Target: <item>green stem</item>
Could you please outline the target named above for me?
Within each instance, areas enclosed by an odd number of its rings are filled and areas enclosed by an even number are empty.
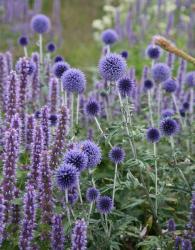
[[[43,55],[42,42],[42,34],[39,34],[39,43],[40,57],[40,63],[42,66],[43,62]]]
[[[178,118],[179,118],[181,126],[183,127],[183,123],[179,110],[176,99],[174,93],[172,93],[172,97],[174,104],[174,105],[176,109],[177,115],[178,113]]]
[[[108,141],[108,143],[112,149],[112,144],[109,142],[106,135],[104,133],[99,122],[98,123],[97,117],[94,117],[94,119],[98,128],[105,139],[107,141]]]
[[[117,173],[117,169],[118,165],[116,163],[115,168],[114,181],[113,189],[113,193],[112,198],[114,204],[115,192],[116,185]]]
[[[157,150],[156,143],[153,144],[154,148],[152,149],[154,149],[155,165],[155,208],[156,216],[158,216],[158,173],[157,158]]]
[[[28,53],[27,48],[26,46],[22,47],[24,48],[24,54],[26,58],[28,57]]]
[[[91,201],[90,206],[88,217],[88,220],[87,225],[89,225],[91,213],[92,213],[93,205],[93,201],[92,203]]]
[[[150,118],[151,125],[153,128],[154,124],[153,115],[152,109],[151,94],[150,90],[147,91],[148,95],[148,104],[149,108]]]
[[[71,227],[70,213],[69,207],[68,204],[68,191],[66,188],[65,193],[65,197],[66,203],[67,215],[69,224]]]
[[[80,97],[78,93],[77,99],[77,103],[76,116],[76,125],[78,125],[79,119],[79,113],[80,101]]]
[[[159,83],[158,88],[158,121],[160,121],[161,105],[161,83]]]
[[[79,194],[80,202],[82,204],[83,204],[82,195],[81,195],[80,182],[78,182],[77,186]]]
[[[74,121],[74,94],[71,94],[71,130],[73,136]]]

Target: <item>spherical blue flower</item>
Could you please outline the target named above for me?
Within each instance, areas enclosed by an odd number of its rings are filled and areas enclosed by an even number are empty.
[[[125,78],[122,78],[118,81],[117,86],[120,93],[122,97],[129,96],[134,86],[134,82],[129,78],[127,77],[123,77]]]
[[[149,58],[153,59],[157,59],[159,58],[161,54],[161,50],[160,47],[153,45],[149,45],[146,50],[146,53]]]
[[[86,81],[84,73],[80,70],[78,69],[72,68],[68,70],[63,74],[61,79],[63,84],[63,88],[67,91],[69,92],[73,92],[79,94],[81,94],[85,89],[86,85]]]
[[[162,63],[159,63],[155,64],[152,68],[152,76],[155,82],[160,82],[158,83],[166,81],[169,77],[170,79],[171,74],[171,70],[170,69],[167,65],[168,64]]]
[[[87,102],[85,106],[85,112],[88,116],[93,117],[98,115],[100,111],[100,106],[99,102],[94,99],[90,98]]]
[[[171,78],[169,79],[164,82],[163,83],[163,87],[166,92],[172,93],[176,91],[177,89],[177,81]]]
[[[19,45],[23,46],[27,46],[29,43],[29,38],[26,36],[21,36],[18,40]]]
[[[160,123],[160,127],[161,133],[165,136],[172,136],[178,132],[179,127],[177,122],[175,122],[177,121],[171,118],[167,118],[163,119]]]
[[[63,61],[62,61],[55,63],[53,66],[53,71],[54,75],[58,78],[61,78],[64,72],[67,71],[70,67],[71,66],[67,63]]]
[[[99,190],[93,187],[89,187],[91,188],[88,188],[86,194],[86,198],[89,203],[93,202],[97,200],[100,194]]]
[[[38,14],[34,16],[33,17],[31,20],[31,26],[32,30],[40,34],[44,33],[49,31],[51,26],[50,20],[46,15],[40,14]]]
[[[100,196],[97,200],[97,207],[98,211],[102,214],[107,214],[111,212],[113,208],[113,203],[112,199],[108,196]]]
[[[83,141],[80,145],[81,150],[86,154],[88,158],[87,167],[88,168],[93,168],[97,166],[101,161],[102,156],[101,155],[101,151],[99,147],[93,142],[89,140],[85,140],[87,141]]]
[[[125,151],[121,148],[117,146],[116,146],[112,148],[109,153],[109,157],[112,162],[116,164],[119,164],[123,162],[125,157]]]
[[[145,90],[149,90],[152,89],[154,84],[152,80],[148,79],[147,79],[145,80],[144,81],[144,88]]]
[[[128,58],[128,51],[124,51],[126,50],[122,51],[120,52],[122,53],[120,53],[123,58],[126,59]]]
[[[186,111],[186,110],[182,108],[179,110],[179,114],[180,112],[181,117],[185,117]]]
[[[63,57],[59,55],[57,55],[54,59],[54,63],[60,62],[64,61]]]
[[[188,110],[190,106],[189,103],[190,102],[184,102],[183,105],[183,109]]]
[[[64,159],[64,163],[70,164],[74,166],[79,172],[83,170],[87,167],[88,160],[87,155],[83,152],[77,149],[73,149],[69,151],[65,154]]]
[[[99,70],[101,77],[108,81],[116,81],[120,79],[124,74],[127,66],[125,61],[123,57],[120,55],[113,53],[111,53],[101,58],[99,62]]]
[[[162,111],[161,116],[162,119],[173,116],[175,114],[174,110],[170,109],[166,109]]]
[[[57,185],[63,190],[71,188],[77,185],[78,179],[78,174],[77,170],[73,165],[69,164],[63,164],[57,169],[56,178]]]
[[[195,71],[191,71],[193,72],[188,72],[186,75],[186,79],[185,80],[186,84],[190,87],[195,87]]]
[[[115,30],[111,29],[106,29],[108,30],[103,31],[101,35],[101,38],[104,43],[108,45],[114,44],[118,39],[118,36]]]
[[[153,127],[148,129],[147,128],[146,134],[146,138],[148,142],[155,143],[159,141],[160,139],[160,133],[158,129]]]
[[[54,43],[53,42],[49,42],[51,43],[48,43],[46,47],[48,52],[52,53],[53,52],[56,50],[56,47]]]
[[[55,126],[57,124],[58,116],[55,114],[51,114],[49,118],[51,126]]]

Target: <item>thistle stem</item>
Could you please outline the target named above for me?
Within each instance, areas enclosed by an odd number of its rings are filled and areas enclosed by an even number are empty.
[[[117,173],[117,169],[118,165],[116,163],[115,168],[114,181],[113,189],[113,193],[112,198],[114,204],[115,193],[116,185]]]
[[[73,134],[74,120],[74,94],[71,94],[71,126],[72,136]]]
[[[80,202],[82,204],[83,204],[82,195],[81,195],[80,182],[78,182],[77,186],[79,194]]]
[[[76,116],[76,125],[78,125],[79,119],[79,115],[80,101],[80,97],[78,94],[77,99],[77,103]]]
[[[24,53],[25,57],[28,57],[28,53],[27,48],[26,46],[22,47],[24,48]]]
[[[42,34],[39,34],[39,43],[40,57],[40,64],[43,64],[43,54],[42,41]]]
[[[107,139],[107,137],[104,133],[99,122],[98,123],[97,117],[94,117],[96,124],[101,133],[107,142],[108,137]],[[112,145],[108,140],[108,143],[112,149]]]
[[[158,122],[160,120],[161,106],[161,96],[162,98],[161,93],[161,84],[159,84],[158,89]]]
[[[174,93],[172,95],[172,100],[173,98],[174,105],[176,109],[176,111],[178,115],[178,117],[180,121],[182,127],[183,127],[183,123],[179,110],[176,99]]]
[[[155,165],[155,212],[157,217],[158,215],[158,173],[157,158],[157,150],[156,143],[153,144],[154,148],[153,147],[154,152],[155,162],[154,161]]]
[[[174,140],[173,136],[170,136],[170,141],[172,152],[172,154],[174,158],[175,165],[177,165],[177,161],[175,155],[175,149]]]
[[[68,191],[66,188],[65,193],[65,197],[66,203],[67,215],[69,224],[71,227],[70,213],[68,203]]]
[[[131,139],[130,133],[126,119],[124,115],[123,108],[124,110],[124,108],[121,96],[119,90],[118,92],[119,100],[122,114],[123,120],[123,121],[125,124],[126,133],[127,133],[129,141],[131,148],[132,153],[135,160],[137,158],[136,155],[136,150]]]
[[[154,126],[153,115],[152,109],[151,94],[150,90],[147,91],[148,95],[148,103],[150,116],[150,120],[152,127]]]
[[[88,220],[87,225],[89,225],[91,213],[92,213],[93,206],[93,202],[91,202],[90,205],[88,217]]]

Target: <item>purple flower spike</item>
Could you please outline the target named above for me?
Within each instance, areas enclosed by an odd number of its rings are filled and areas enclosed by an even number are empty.
[[[39,54],[35,52],[35,53],[32,54],[32,61],[34,62],[35,66],[35,67],[32,78],[32,84],[31,86],[32,90],[30,91],[32,91],[31,102],[32,100],[32,105],[34,109],[37,107],[37,103],[39,99],[40,95],[40,61]]]
[[[174,219],[169,219],[167,223],[167,226],[168,232],[174,232],[176,229],[176,227]]]
[[[8,69],[7,68],[6,58],[5,58],[4,54],[0,53],[0,106],[1,110],[6,111],[6,85]]]
[[[72,244],[71,249],[74,250],[86,250],[87,248],[87,225],[84,219],[79,219],[81,220],[77,220],[74,227],[71,239]]]
[[[2,194],[0,192],[0,246],[1,246],[3,239],[3,235],[5,226],[4,221],[5,223],[5,212],[4,199]]]
[[[14,193],[16,181],[16,167],[18,155],[18,146],[17,133],[15,129],[10,128],[5,134],[5,148],[4,159],[3,172],[2,191],[4,195],[5,204],[6,212],[6,216],[5,221],[8,221],[12,207],[11,203],[14,197]]]
[[[52,195],[52,185],[51,172],[49,164],[48,153],[47,151],[43,151],[41,158],[40,171],[40,177],[39,184],[40,196],[41,216],[41,220],[43,224],[49,224],[50,226],[52,215],[53,206]]]
[[[64,147],[65,141],[65,137],[67,134],[67,129],[69,121],[68,112],[66,107],[62,106],[61,108],[60,115],[58,121],[58,125],[55,138],[53,147],[51,153],[50,163],[51,169],[55,169],[59,164],[60,160],[61,155],[62,157],[62,152]]]
[[[49,92],[49,98],[50,110],[50,114],[56,114],[58,108],[59,92],[58,82],[57,78],[53,77],[50,79]]]
[[[26,146],[27,150],[31,151],[32,147],[33,140],[34,130],[35,124],[35,120],[33,115],[29,115],[27,119],[26,132]]]
[[[64,232],[62,223],[62,219],[60,215],[54,215],[52,219],[52,235],[51,239],[52,247],[53,250],[64,250],[65,248],[64,244],[65,242]]]
[[[42,130],[40,126],[38,124],[35,129],[33,138],[32,155],[32,159],[31,170],[29,182],[33,185],[36,189],[38,185],[38,179],[39,175],[40,165],[41,156],[43,145]]]
[[[20,235],[19,244],[21,250],[31,249],[31,246],[33,238],[33,233],[35,225],[36,207],[36,195],[34,187],[32,185],[28,184],[26,192],[24,196],[24,213],[23,218]]]
[[[18,106],[18,90],[19,84],[17,76],[15,71],[11,71],[7,82],[8,87],[7,96],[7,104],[6,117],[6,121],[9,125],[11,121],[13,116],[16,114]]]
[[[49,117],[48,108],[46,105],[44,108],[43,106],[41,118],[41,123],[43,134],[43,146],[45,150],[48,148],[49,144]]]
[[[7,65],[7,70],[9,74],[13,68],[13,56],[12,55],[8,50],[5,54],[6,61]]]

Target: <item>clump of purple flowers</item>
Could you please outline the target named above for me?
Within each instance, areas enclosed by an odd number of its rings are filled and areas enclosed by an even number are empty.
[[[84,219],[79,219],[81,220],[77,220],[74,227],[71,238],[72,245],[71,248],[73,250],[83,250],[87,249],[87,225]]]

